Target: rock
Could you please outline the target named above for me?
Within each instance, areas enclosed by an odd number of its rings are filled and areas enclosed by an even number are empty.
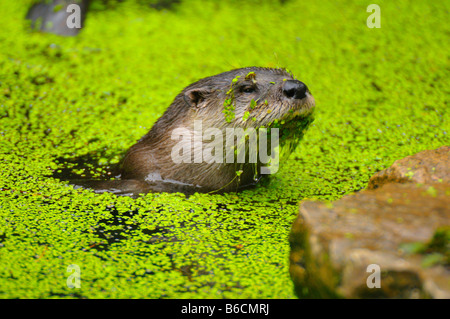
[[[301,205],[299,214],[293,225],[290,237],[291,250],[290,259],[290,272],[297,295],[301,298],[307,297],[320,298],[450,298],[450,242],[450,184],[442,183],[427,185],[389,183],[375,190],[368,190],[346,196],[333,204],[317,202],[305,202]],[[379,267],[381,288],[368,288],[367,281],[373,282],[372,271],[368,266],[374,264]],[[421,158],[425,161],[428,156],[411,157],[414,164]],[[438,154],[449,152],[447,147],[447,151],[441,149]]]
[[[394,182],[401,183],[410,182],[426,184],[443,182],[444,183],[450,183],[450,146],[444,146],[434,150],[427,150],[405,158],[395,161],[393,165],[390,167],[373,175],[369,181],[368,189],[374,189],[380,187],[385,184]]]
[[[89,2],[88,0],[52,0],[50,1],[42,1],[38,3],[34,3],[29,10],[26,17],[27,19],[31,20],[31,28],[44,32],[53,33],[58,35],[69,36],[76,36],[83,27],[85,18],[88,10]],[[78,19],[80,24],[77,28],[71,24]],[[72,6],[76,4],[76,8]]]
[[[25,19],[31,20],[31,28],[42,32],[51,33],[64,36],[76,36],[84,26],[84,21],[89,10],[90,0],[42,0],[38,2],[35,1],[28,11]],[[157,10],[167,10],[172,9],[182,1],[179,0],[148,0],[148,5]],[[114,5],[114,1],[110,3],[104,3],[106,7]],[[79,6],[74,9],[73,4],[78,5]],[[79,18],[79,28],[76,22]]]

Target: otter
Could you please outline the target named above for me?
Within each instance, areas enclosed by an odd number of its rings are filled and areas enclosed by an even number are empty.
[[[119,195],[135,196],[140,193],[155,192],[181,192],[187,194],[198,192],[206,192],[219,193],[237,191],[256,185],[260,180],[278,169],[277,155],[280,149],[285,154],[289,154],[301,139],[305,131],[313,120],[315,101],[307,86],[285,69],[277,68],[249,67],[233,70],[204,78],[188,86],[177,95],[172,103],[147,134],[129,149],[121,162],[119,179],[104,181],[86,181],[78,185],[99,192],[112,192]]]

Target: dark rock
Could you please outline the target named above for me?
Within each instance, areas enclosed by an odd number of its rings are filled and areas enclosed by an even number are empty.
[[[53,0],[51,1],[44,1],[34,4],[29,10],[26,17],[27,19],[31,20],[31,27],[36,30],[52,33],[65,36],[73,36],[77,35],[84,25],[84,21],[88,10],[89,0]],[[67,20],[72,20],[74,11],[70,8],[69,12],[67,12],[68,7],[73,4],[78,5],[80,16],[80,28],[68,26]]]
[[[441,183],[439,182],[450,183],[450,146],[444,146],[434,150],[427,150],[405,158],[395,161],[393,165],[387,169],[379,172],[372,176],[369,182],[368,189],[374,189],[380,187],[385,184],[394,182],[399,183],[411,182],[424,184]]]
[[[85,19],[89,10],[90,0],[41,0],[41,1],[33,4],[30,8],[26,16],[26,19],[31,20],[31,28],[42,32],[51,33],[64,36],[75,36],[83,29]],[[149,6],[157,10],[171,10],[181,3],[181,0],[148,0],[143,2],[143,3],[147,2]],[[67,11],[68,7],[73,4],[79,5],[80,21],[80,27],[73,27],[71,23],[70,27],[67,22],[68,20],[73,22],[74,16],[73,17],[74,10],[71,6],[68,13]],[[101,6],[114,8],[120,1],[116,2],[112,1],[98,1]]]
[[[295,286],[295,291],[300,298],[310,297],[317,298],[450,298],[449,238],[450,234],[450,184],[440,183],[432,185],[424,185],[391,183],[375,190],[368,190],[347,196],[332,204],[316,202],[305,202],[301,205],[299,215],[293,225],[290,237],[291,250],[290,259],[290,273]],[[367,281],[372,272],[367,272],[370,264],[377,264],[380,268],[380,288],[368,288]]]

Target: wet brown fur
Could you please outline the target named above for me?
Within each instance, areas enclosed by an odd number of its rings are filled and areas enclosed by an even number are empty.
[[[251,67],[232,70],[217,75],[204,78],[188,86],[177,95],[172,103],[147,134],[128,150],[122,163],[120,181],[98,182],[96,186],[90,186],[98,191],[110,191],[127,194],[152,191],[213,192],[235,191],[254,184],[259,180],[260,174],[254,170],[260,170],[260,164],[245,163],[241,164],[195,162],[175,164],[171,158],[171,150],[178,141],[171,139],[172,131],[176,128],[183,127],[192,132],[194,120],[202,120],[203,130],[212,127],[222,130],[232,127],[255,128],[267,125],[278,119],[294,120],[298,118],[310,116],[314,105],[314,100],[308,91],[308,98],[301,100],[288,99],[282,94],[283,81],[295,79],[290,73],[283,69]],[[234,95],[235,118],[228,123],[223,112],[225,99],[230,98],[230,92]],[[249,117],[245,122],[243,118],[245,112],[251,112]],[[256,107],[250,108],[252,99],[256,101]],[[242,174],[237,177],[237,170],[242,170]],[[236,83],[231,82],[239,76]],[[249,93],[245,91],[255,90]],[[296,117],[291,116],[295,112]]]

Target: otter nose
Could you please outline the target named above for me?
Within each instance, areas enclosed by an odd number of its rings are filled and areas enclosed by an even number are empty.
[[[286,80],[283,87],[283,92],[286,97],[291,98],[297,99],[301,99],[306,97],[306,93],[308,89],[306,85],[304,83],[297,80]]]

